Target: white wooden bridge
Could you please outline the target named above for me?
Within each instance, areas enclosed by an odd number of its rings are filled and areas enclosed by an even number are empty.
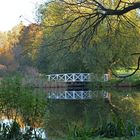
[[[94,76],[93,73],[67,73],[63,74],[54,74],[46,75],[48,81],[55,81],[58,82],[56,81],[67,82],[90,82],[93,76]],[[108,81],[108,74],[104,74],[102,79],[105,81]]]
[[[66,100],[85,100],[92,99],[100,95],[99,94],[99,93],[98,91],[94,91],[88,90],[86,91],[52,91],[48,92],[48,94],[47,98],[51,99],[55,99],[60,100],[58,99],[63,100],[61,99]],[[101,95],[99,96],[103,96],[103,98],[107,98],[108,94],[108,92],[104,91],[100,92]]]

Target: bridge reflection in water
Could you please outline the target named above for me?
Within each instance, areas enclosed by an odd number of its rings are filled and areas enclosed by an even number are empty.
[[[84,90],[86,91],[81,90],[83,91],[78,90],[76,91],[73,90],[69,91],[49,91],[47,97],[47,98],[51,99],[66,100],[84,100],[93,99],[97,97],[98,95],[99,97],[98,91]],[[109,93],[105,91],[101,91],[103,92],[100,92],[101,96],[104,98],[108,98]]]

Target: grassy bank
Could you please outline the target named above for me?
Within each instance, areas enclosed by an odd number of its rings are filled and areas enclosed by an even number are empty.
[[[99,89],[114,88],[140,88],[140,75],[138,74],[125,78],[119,78],[113,77],[108,81],[100,81],[98,80],[99,81],[94,81],[90,83],[89,87],[92,89]]]

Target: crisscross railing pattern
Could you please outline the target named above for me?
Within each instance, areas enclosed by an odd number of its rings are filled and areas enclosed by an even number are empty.
[[[66,74],[54,74],[46,75],[46,76],[49,82],[50,81],[56,81],[71,82],[87,82],[91,80],[90,73],[68,73]]]
[[[91,93],[93,92],[89,91],[59,91],[61,92],[55,91],[57,92],[53,91],[48,93],[48,98],[51,99],[61,99],[74,100],[78,100],[82,99],[80,100],[87,99],[91,99],[92,98]]]

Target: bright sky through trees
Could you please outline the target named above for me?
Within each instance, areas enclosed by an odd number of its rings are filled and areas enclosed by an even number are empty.
[[[44,1],[42,0],[1,0],[0,3],[0,31],[7,31],[12,29],[12,27],[13,27],[22,21],[25,25],[29,24],[29,20],[30,22],[34,22],[35,11],[35,7],[42,2]]]

